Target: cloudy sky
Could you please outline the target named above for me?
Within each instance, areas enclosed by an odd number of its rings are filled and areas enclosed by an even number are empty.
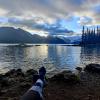
[[[92,25],[100,25],[100,0],[0,0],[0,26],[13,26],[18,28],[22,28],[32,33],[37,33],[41,35],[46,34],[67,35],[77,34],[81,32],[81,29],[83,25],[91,26]]]

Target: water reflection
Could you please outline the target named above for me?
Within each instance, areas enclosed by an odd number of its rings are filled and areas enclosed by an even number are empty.
[[[20,68],[20,66],[22,66],[20,62],[23,62],[24,57],[25,57],[24,53],[24,49],[22,48],[11,46],[9,47],[0,47],[0,70],[1,68],[0,72],[4,72],[10,70],[8,69],[16,68]]]
[[[40,46],[23,47],[9,46],[0,46],[0,73],[2,73],[8,71],[9,69],[18,68],[23,68],[21,69],[26,70],[30,68],[38,69],[38,68],[43,65],[47,68],[48,74],[50,71],[50,74],[54,73],[60,70],[67,69],[71,69],[72,71],[75,67],[80,66],[85,66],[87,64],[92,63],[90,62],[96,63],[100,63],[100,48],[99,46],[95,46],[91,45],[91,46],[80,47],[68,46],[52,45],[46,46],[47,45],[42,45]]]
[[[54,73],[59,70],[68,69],[74,69],[77,65],[78,67],[81,61],[80,60],[81,47],[64,46],[57,45],[53,45],[45,46],[47,45],[43,45],[41,46],[24,47],[13,46],[1,47],[0,48],[0,70],[1,68],[0,72],[2,72],[0,73],[8,71],[9,69],[16,68],[23,68],[21,69],[26,70],[30,68],[38,69],[40,66],[45,65],[46,69],[47,67],[48,73],[51,72],[49,73]]]
[[[81,63],[84,65],[91,63],[96,63],[100,64],[100,46],[98,45],[87,45],[89,46],[85,46],[81,48]]]
[[[64,69],[68,69],[66,68],[71,69],[72,69],[76,67],[76,63],[77,64],[81,61],[79,60],[80,54],[80,47],[76,48],[78,47],[73,47],[69,46],[71,47],[65,46],[49,46],[48,49],[48,59],[50,60],[51,58],[51,61],[54,61],[54,66],[58,67],[56,68]]]

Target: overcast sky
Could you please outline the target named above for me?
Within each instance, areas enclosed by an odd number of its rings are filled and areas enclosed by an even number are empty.
[[[44,34],[51,34],[66,35],[74,33],[80,33],[81,31],[82,25],[89,25],[87,26],[94,25],[100,25],[100,0],[0,0],[0,26],[12,26],[25,29],[26,30],[33,33]]]

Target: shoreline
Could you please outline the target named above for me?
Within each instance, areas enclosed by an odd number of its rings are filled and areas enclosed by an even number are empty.
[[[64,71],[62,72],[57,74],[52,77],[47,79],[48,80],[48,84],[45,88],[44,90],[44,94],[45,100],[52,100],[52,96],[53,98],[53,100],[100,100],[100,74],[96,73],[92,73],[88,71],[81,72],[76,75],[70,71]],[[37,71],[31,69],[23,73],[21,69],[15,70],[13,69],[3,75],[1,73],[0,78],[0,100],[19,100],[20,96],[21,96],[35,83],[31,80],[33,79],[33,75],[37,74]]]

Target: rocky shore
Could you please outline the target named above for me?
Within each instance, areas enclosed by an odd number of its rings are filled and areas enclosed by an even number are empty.
[[[48,83],[44,90],[44,94],[45,100],[100,100],[100,65],[96,64],[90,64],[85,67],[84,71],[82,71],[80,67],[79,67],[75,69],[79,72],[78,73],[74,73],[70,71],[64,71],[55,75],[52,77],[47,79]],[[21,69],[16,69],[18,70],[13,69],[3,75],[1,73],[0,78],[0,100],[19,100],[19,99],[34,83],[34,81],[32,81],[34,77],[35,75],[35,78],[38,73],[38,72],[32,69],[29,70],[23,73]]]

